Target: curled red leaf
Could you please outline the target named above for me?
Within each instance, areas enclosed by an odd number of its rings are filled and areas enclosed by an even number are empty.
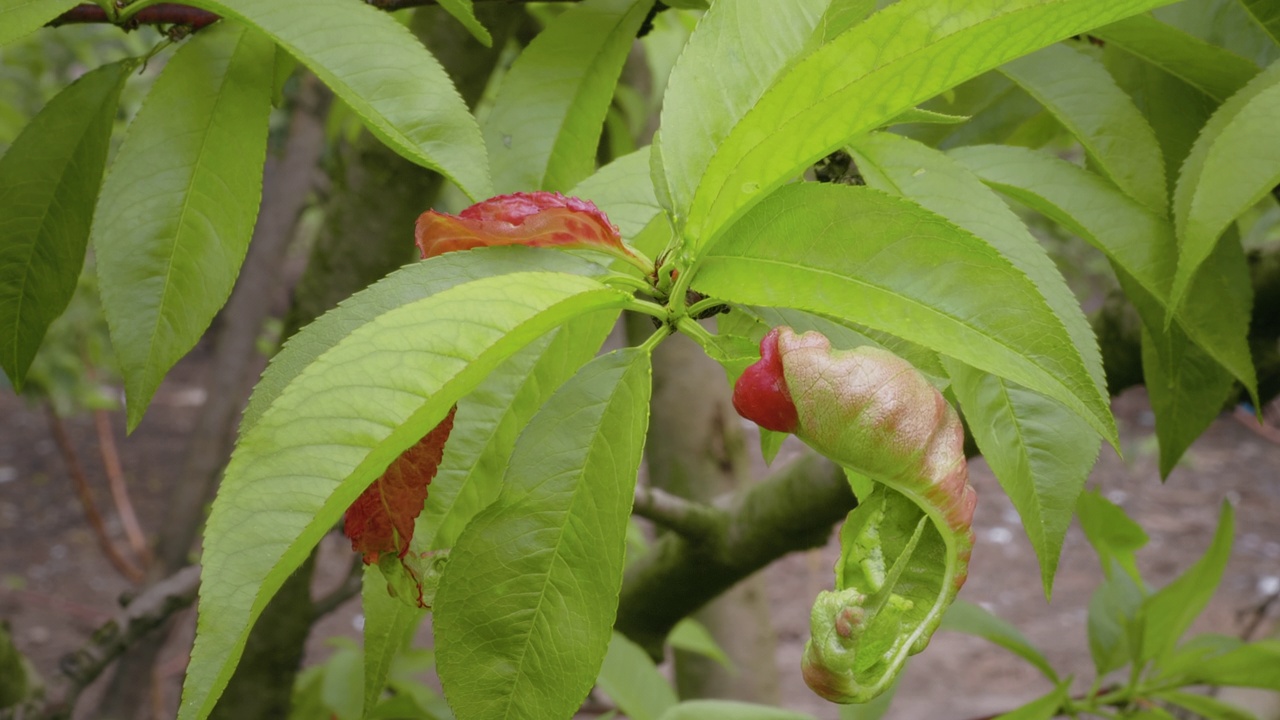
[[[497,196],[468,207],[456,216],[429,210],[418,218],[415,229],[416,241],[424,259],[454,251],[482,247],[513,245],[598,250],[644,267],[637,255],[623,244],[618,230],[598,207],[589,201],[541,191]]]
[[[443,456],[444,447],[453,426],[456,405],[443,420],[416,444],[405,451],[387,468],[383,475],[366,489],[347,510],[343,531],[351,541],[353,550],[362,553],[364,564],[376,564],[383,554],[393,554],[398,558],[405,558],[413,535],[415,519],[422,512],[430,483],[437,471]]]

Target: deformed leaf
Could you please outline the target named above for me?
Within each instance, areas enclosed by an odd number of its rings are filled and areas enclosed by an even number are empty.
[[[414,521],[422,511],[428,492],[428,486],[438,470],[453,424],[456,405],[443,420],[417,443],[406,450],[365,490],[347,510],[343,531],[351,541],[353,550],[361,554],[366,565],[377,563],[380,554],[389,553],[401,558],[408,552],[414,529]]]
[[[529,190],[566,191],[593,172],[601,130],[625,61],[641,24],[652,5],[652,0],[586,0],[558,15],[519,55],[502,81],[482,130],[492,163],[495,189],[500,193]]]
[[[452,707],[460,719],[496,717],[536,719],[571,716],[591,688],[609,644],[622,576],[626,531],[647,421],[651,379],[648,353],[637,347],[596,358],[556,391],[526,428],[514,449],[499,498],[472,521],[456,542],[437,597],[434,619],[439,673]]]
[[[129,428],[136,427],[165,374],[199,339],[230,294],[252,235],[261,195],[272,77],[262,69],[274,67],[274,46],[262,35],[237,23],[223,22],[202,31],[183,45],[165,67],[129,129],[103,185],[93,223],[92,236],[104,310],[125,379]]]
[[[405,304],[365,321],[299,372],[241,438],[227,468],[206,527],[199,619],[179,717],[186,720],[206,717],[231,676],[252,625],[274,593],[357,497],[402,453],[442,420],[452,406],[507,358],[538,337],[577,315],[623,307],[631,296],[588,278],[561,273],[518,272],[469,282]]]
[[[17,390],[21,388],[28,369],[50,324],[65,310],[75,290],[85,256],[94,205],[98,195],[120,92],[136,62],[128,60],[106,65],[83,75],[52,99],[25,127],[0,160],[0,366]],[[7,19],[0,19],[0,28],[6,28]]]
[[[415,229],[416,241],[424,260],[454,251],[483,247],[514,245],[595,250],[635,264],[647,271],[651,268],[623,243],[617,227],[591,202],[550,192],[539,191],[498,196],[468,207],[456,216],[429,210],[418,218]]]

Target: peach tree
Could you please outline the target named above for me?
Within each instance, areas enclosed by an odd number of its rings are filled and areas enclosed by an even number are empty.
[[[129,58],[89,70],[46,105],[0,158],[0,366],[19,387],[49,325],[67,305],[90,244],[135,427],[167,371],[197,342],[233,289],[257,215],[271,104],[297,63],[308,68],[386,146],[449,179],[473,204],[458,214],[425,211],[415,232],[424,259],[390,274],[291,337],[257,383],[204,533],[198,627],[179,717],[204,718],[214,709],[266,604],[333,526],[343,523],[364,561],[364,715],[377,708],[393,658],[430,607],[441,681],[457,718],[570,718],[594,685],[613,641],[629,524],[650,414],[652,350],[678,332],[723,365],[741,414],[759,424],[767,457],[790,432],[844,469],[859,501],[844,524],[835,590],[816,599],[803,673],[817,692],[842,703],[878,697],[944,621],[1001,639],[1039,667],[1044,658],[967,605],[943,619],[965,579],[975,498],[965,467],[966,428],[1018,510],[1050,592],[1063,540],[1102,442],[1119,447],[1108,399],[1121,370],[1137,375],[1151,394],[1164,473],[1237,393],[1259,406],[1276,391],[1275,306],[1255,322],[1254,277],[1235,225],[1280,182],[1280,71],[1199,39],[1150,13],[1171,0],[836,0],[669,2],[703,11],[669,73],[654,141],[597,169],[598,141],[636,33],[666,6],[649,0],[585,0],[554,16],[505,72],[478,122],[434,57],[386,10],[416,4],[349,0],[194,0],[172,53],[108,166],[118,96],[142,59]],[[1122,692],[1088,699],[1129,712],[1137,700],[1198,682],[1277,687],[1276,643],[1175,645],[1212,592],[1230,546],[1231,512],[1225,508],[1218,539],[1185,581],[1152,591],[1132,567],[1132,547],[1093,533],[1109,575],[1094,645],[1100,675],[1129,664],[1135,679]],[[1129,356],[1110,355],[1059,271],[1007,197],[1081,238],[1105,257],[1137,319]],[[82,6],[67,0],[1,0],[0,44],[79,11],[128,26],[166,8],[150,0]],[[624,311],[653,319],[647,341],[600,355],[600,348]],[[1280,4],[1243,0],[1238,8],[1268,44],[1280,37]],[[666,717],[774,717],[761,709],[672,705]],[[1080,710],[1050,667],[1055,689],[1026,718]],[[1084,500],[1089,522],[1123,526],[1102,501]],[[1081,147],[1083,164],[1041,147],[1064,136]],[[484,39],[469,1],[440,2]]]

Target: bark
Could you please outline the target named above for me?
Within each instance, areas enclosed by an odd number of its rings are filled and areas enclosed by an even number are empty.
[[[732,408],[729,388],[723,370],[687,337],[676,335],[655,350],[650,428],[646,444],[649,485],[665,492],[700,503],[710,503],[715,497],[749,488],[752,475],[739,417]],[[732,672],[705,656],[676,651],[677,687],[681,698],[720,697],[770,704],[778,700],[778,678],[774,662],[775,646],[765,580],[762,576],[742,577],[725,588],[725,592],[692,615],[704,624],[734,663]],[[648,318],[632,318],[633,335],[645,336],[652,330]],[[660,544],[675,538],[687,543],[689,537],[668,533],[660,539]],[[671,603],[660,594],[650,598],[654,605],[666,606]],[[706,551],[710,544],[690,543]]]

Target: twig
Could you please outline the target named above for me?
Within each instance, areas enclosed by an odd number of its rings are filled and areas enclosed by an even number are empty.
[[[727,519],[726,513],[714,507],[682,498],[657,487],[637,487],[633,509],[634,513],[695,542],[707,541],[718,537],[723,532]]]
[[[136,514],[128,492],[123,471],[108,412],[103,409],[96,409],[93,413],[102,461],[114,504],[131,547],[140,560],[144,568],[152,562],[152,556],[146,538]]]
[[[64,656],[59,663],[61,671],[71,682],[60,703],[69,712],[80,692],[99,676],[106,667],[136,640],[163,624],[170,616],[194,603],[198,590],[200,577],[200,566],[190,566],[152,586],[130,602],[116,618],[99,628],[93,635],[89,643],[76,652]]]
[[[221,19],[217,14],[198,8],[177,3],[159,3],[138,11],[120,25],[126,29],[132,30],[142,25],[176,25],[187,26],[193,31],[201,29]],[[102,7],[95,4],[83,3],[67,11],[47,25],[54,27],[71,24],[114,24],[115,22]],[[366,0],[366,3],[378,9],[390,12],[405,9],[439,4],[439,0]],[[548,0],[489,0],[513,4]],[[578,0],[549,0],[555,2],[575,2]]]
[[[97,537],[101,548],[115,568],[133,582],[139,582],[143,577],[143,571],[121,554],[108,534],[101,515],[96,506],[84,470],[61,418],[50,403],[46,402],[44,406],[50,430],[66,464],[87,519]]]
[[[199,585],[200,566],[190,566],[144,590],[112,619],[97,629],[83,648],[62,657],[59,663],[61,674],[58,691],[48,695],[46,700],[18,708],[0,709],[0,720],[65,720],[70,718],[80,693],[100,675],[130,645],[194,602]]]

